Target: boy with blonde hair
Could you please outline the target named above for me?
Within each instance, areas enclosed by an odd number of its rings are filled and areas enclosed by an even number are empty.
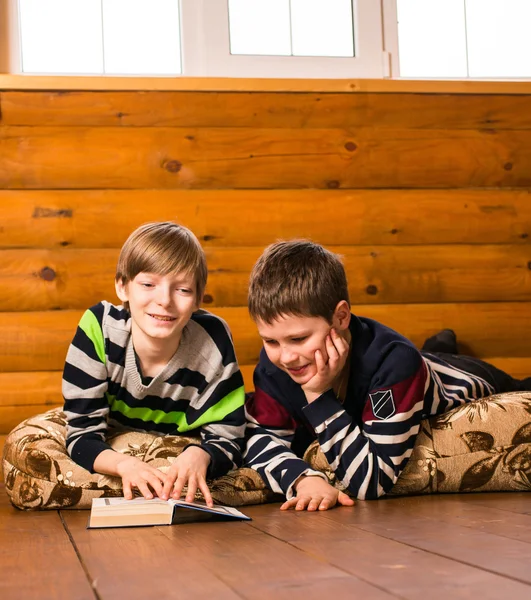
[[[116,291],[123,307],[103,301],[87,310],[82,317],[67,355],[63,378],[64,411],[67,418],[66,448],[72,459],[88,471],[121,477],[125,497],[132,498],[134,487],[145,497],[180,498],[184,485],[189,487],[185,498],[191,502],[198,488],[203,494],[208,505],[213,504],[206,480],[221,476],[241,465],[241,449],[245,426],[243,382],[227,325],[220,318],[200,309],[207,278],[206,258],[197,238],[186,228],[170,221],[144,224],[130,235],[121,250],[115,278]],[[197,443],[187,446],[165,474],[134,456],[114,452],[106,441],[109,433],[125,429],[142,430],[161,434],[178,435],[187,432],[201,433]]]
[[[446,330],[428,340],[420,352],[403,336],[376,321],[351,314],[345,270],[338,256],[310,241],[296,240],[276,243],[266,249],[252,270],[249,287],[249,311],[258,328],[264,347],[254,374],[255,391],[247,403],[249,426],[245,463],[259,472],[272,490],[287,495],[281,509],[325,510],[337,504],[353,505],[350,495],[362,499],[378,498],[391,490],[411,455],[422,419],[448,411],[460,405],[498,392],[531,390],[531,378],[519,381],[477,358],[458,356],[454,332]],[[335,475],[349,495],[330,485],[324,473],[312,470],[300,457],[315,438]]]

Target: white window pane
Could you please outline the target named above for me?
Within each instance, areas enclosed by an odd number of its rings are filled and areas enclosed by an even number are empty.
[[[22,63],[22,70],[27,73],[94,74],[103,73],[103,55],[101,25],[101,0],[20,0],[20,20]]]
[[[229,0],[230,44],[231,54],[273,55],[291,55],[290,13],[289,0]]]
[[[467,77],[467,68],[464,0],[397,0],[398,16],[398,32],[400,73],[400,77],[423,77],[427,78],[448,77]]]
[[[172,75],[181,73],[179,6],[179,0],[103,0],[103,22],[105,73],[113,74],[164,75]]]
[[[467,26],[469,69],[470,77],[531,77],[531,69],[531,0],[467,0]]]
[[[354,56],[354,44],[352,6],[352,0],[291,0],[292,50],[294,56],[313,56],[350,57]]]

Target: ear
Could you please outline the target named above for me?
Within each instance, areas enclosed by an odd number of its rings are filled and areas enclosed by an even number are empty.
[[[125,284],[120,280],[116,280],[115,283],[115,287],[116,293],[119,299],[123,302],[129,301],[128,300],[127,287],[127,283]]]
[[[333,326],[339,331],[344,331],[348,329],[350,323],[351,317],[350,307],[346,301],[344,299],[338,303],[336,307],[333,315],[332,322]]]

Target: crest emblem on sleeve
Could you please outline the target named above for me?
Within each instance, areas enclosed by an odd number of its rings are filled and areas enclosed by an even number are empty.
[[[382,391],[379,391],[369,394],[370,399],[374,416],[378,419],[385,420],[394,415],[396,411],[392,390],[386,390]]]

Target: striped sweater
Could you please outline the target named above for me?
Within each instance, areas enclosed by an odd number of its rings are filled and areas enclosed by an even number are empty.
[[[358,499],[374,499],[390,491],[411,455],[421,420],[428,416],[445,412],[461,404],[499,391],[485,379],[451,365],[437,356],[420,353],[408,340],[392,330],[372,320],[352,316],[350,328],[352,339],[349,380],[344,405],[339,401],[331,389],[309,404],[301,387],[284,372],[271,363],[263,349],[254,374],[255,393],[247,399],[248,437],[245,462],[259,472],[273,491],[286,494],[288,500],[294,496],[293,484],[302,474],[326,477],[321,473],[312,470],[300,457],[311,441],[316,438],[338,480]]]
[[[67,418],[66,444],[68,453],[81,466],[91,471],[97,455],[111,446],[105,441],[109,430],[133,429],[175,435],[191,432],[200,433],[201,439],[198,444],[210,455],[211,461],[207,474],[209,478],[217,477],[241,465],[241,452],[245,426],[243,379],[237,363],[229,329],[220,318],[202,310],[196,312],[184,328],[178,350],[163,370],[149,381],[143,380],[138,367],[131,334],[131,317],[128,311],[104,301],[87,310],[82,317],[67,354],[63,377],[64,410]]]

